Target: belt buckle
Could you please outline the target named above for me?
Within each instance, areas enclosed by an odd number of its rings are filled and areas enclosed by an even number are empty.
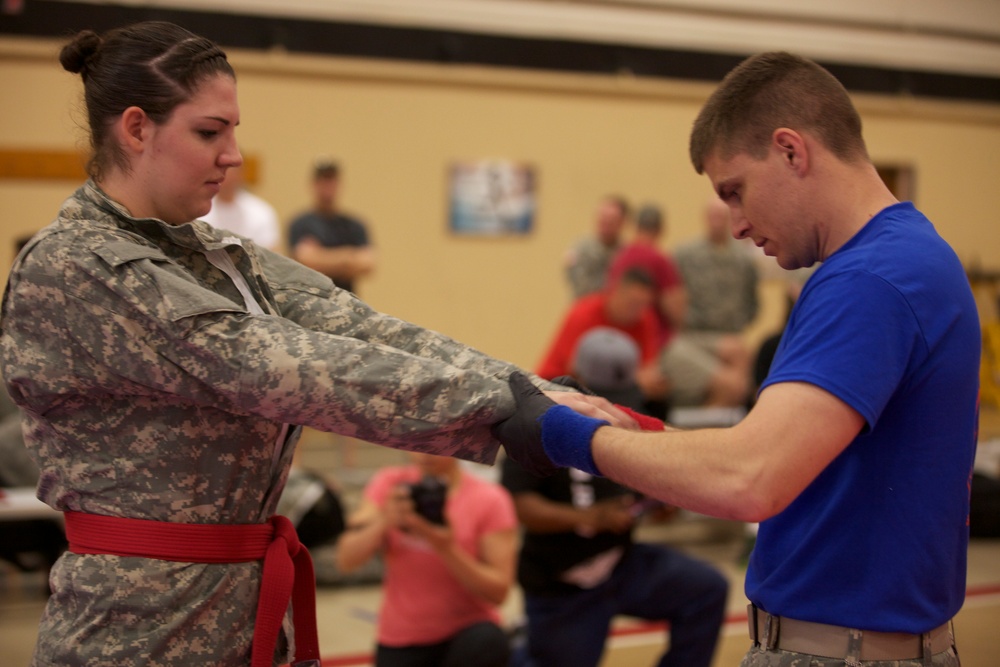
[[[749,635],[751,640],[755,646],[759,646],[757,619],[757,607],[752,603],[747,605],[748,625]]]
[[[764,632],[766,644],[766,649],[769,651],[777,649],[780,627],[780,617],[767,613],[765,620],[765,628]]]

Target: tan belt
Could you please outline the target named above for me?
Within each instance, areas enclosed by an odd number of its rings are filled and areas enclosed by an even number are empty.
[[[803,621],[772,615],[750,604],[748,608],[748,617],[750,638],[755,644],[767,649],[775,649],[823,657],[849,659],[865,661],[906,660],[926,658],[949,649],[954,643],[950,621],[926,633],[916,634],[854,630],[846,627]]]

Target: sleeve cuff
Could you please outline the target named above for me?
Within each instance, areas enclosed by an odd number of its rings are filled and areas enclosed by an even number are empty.
[[[595,464],[591,451],[591,442],[594,432],[602,426],[610,425],[607,421],[584,416],[566,406],[558,405],[546,411],[541,418],[542,434],[542,443],[546,454],[553,463],[562,467],[571,467],[598,476],[603,476]]]

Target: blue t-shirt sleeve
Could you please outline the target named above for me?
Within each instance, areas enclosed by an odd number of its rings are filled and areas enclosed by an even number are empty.
[[[921,340],[915,317],[907,301],[894,287],[878,276],[865,271],[849,271],[821,277],[818,273],[803,292],[793,311],[763,388],[781,382],[807,382],[830,392],[858,411],[872,428],[901,381],[913,357],[914,348]]]

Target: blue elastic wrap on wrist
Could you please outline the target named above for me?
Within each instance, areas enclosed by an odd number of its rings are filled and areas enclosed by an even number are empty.
[[[545,411],[541,418],[543,449],[553,463],[563,467],[571,467],[598,476],[602,476],[595,463],[591,451],[591,440],[594,433],[599,427],[609,425],[609,421],[583,416],[567,406],[557,405]]]

